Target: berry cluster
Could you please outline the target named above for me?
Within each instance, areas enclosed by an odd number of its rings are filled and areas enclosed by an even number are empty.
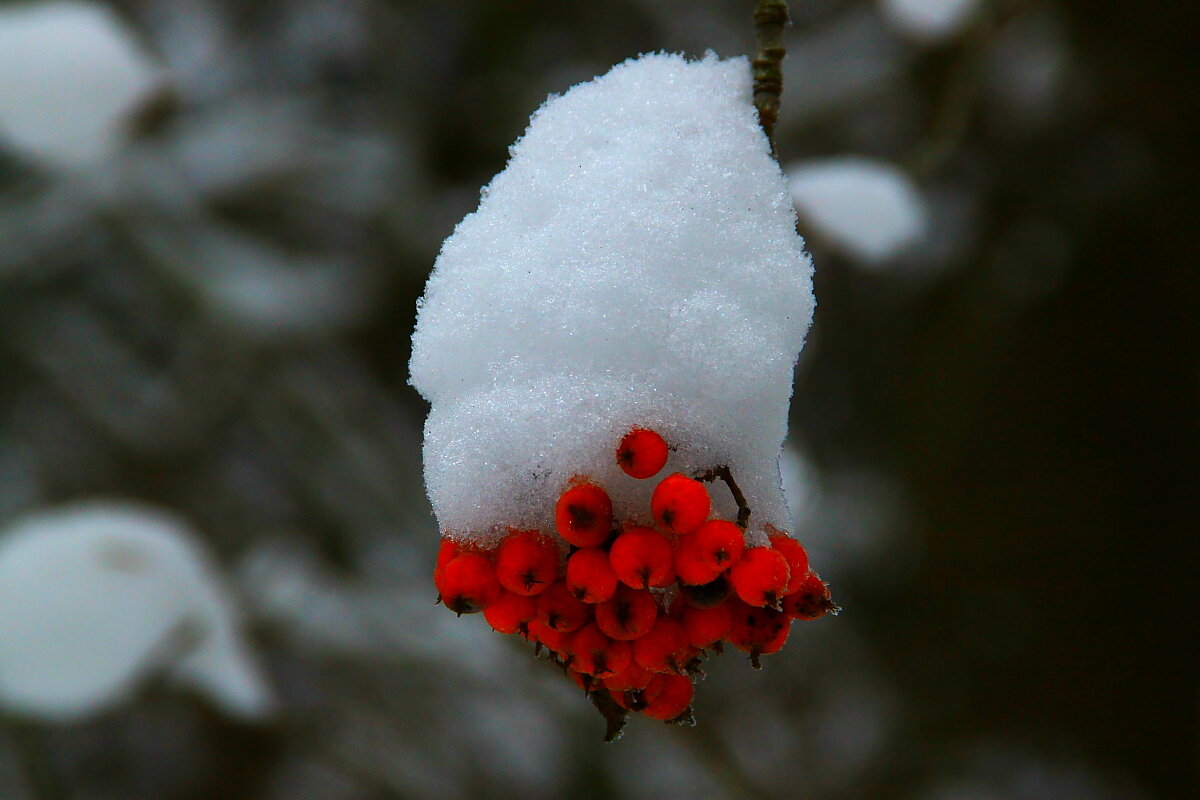
[[[615,520],[609,493],[587,478],[577,477],[562,491],[555,508],[555,528],[565,547],[552,536],[536,530],[510,530],[492,551],[445,537],[433,572],[441,603],[458,614],[481,612],[494,631],[521,636],[535,645],[535,654],[544,651],[587,693],[609,722],[608,739],[615,738],[631,710],[668,722],[690,722],[695,678],[703,675],[699,666],[709,651],[720,653],[726,640],[749,655],[756,670],[761,656],[776,652],[785,644],[792,619],[812,620],[836,610],[827,587],[810,567],[804,546],[786,534],[768,526],[769,546],[746,547],[744,531],[750,512],[728,468],[720,467],[693,478],[677,472],[660,480],[649,504],[654,527]],[[648,480],[664,469],[669,447],[656,432],[639,427],[626,435],[615,452],[620,467],[631,477]],[[728,485],[739,507],[738,522],[711,518],[711,500],[704,482],[720,478]]]

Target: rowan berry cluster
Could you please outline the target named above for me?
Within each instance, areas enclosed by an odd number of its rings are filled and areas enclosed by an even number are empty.
[[[837,609],[824,582],[810,568],[805,547],[784,532],[768,527],[770,545],[747,547],[744,533],[749,511],[728,468],[720,467],[695,477],[673,472],[654,488],[650,503],[652,526],[614,519],[613,505],[607,490],[584,477],[576,477],[557,499],[554,518],[557,538],[537,530],[510,530],[492,550],[444,537],[433,576],[442,603],[458,614],[481,612],[494,631],[520,636],[534,644],[535,655],[545,651],[588,695],[609,721],[609,739],[618,734],[629,711],[669,722],[690,722],[695,679],[703,675],[699,665],[710,652],[721,653],[724,641],[749,654],[756,670],[761,656],[777,652],[785,644],[792,620],[813,620]],[[666,441],[654,431],[638,427],[627,434],[616,449],[617,463],[632,478],[650,479],[663,470],[670,452]],[[705,481],[724,479],[739,506],[738,522],[712,518],[712,503]]]

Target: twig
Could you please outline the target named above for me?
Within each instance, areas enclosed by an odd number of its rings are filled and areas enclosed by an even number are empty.
[[[759,48],[753,61],[754,99],[755,106],[758,111],[760,123],[770,143],[772,154],[777,157],[774,130],[778,117],[783,81],[781,64],[787,53],[783,43],[783,31],[789,21],[787,0],[758,0],[753,16],[758,38]]]
[[[712,481],[719,478],[726,483],[738,507],[738,514],[737,525],[744,530],[747,526],[751,512],[744,494],[734,479],[730,469],[727,465],[720,465],[696,476],[696,480],[704,482]]]

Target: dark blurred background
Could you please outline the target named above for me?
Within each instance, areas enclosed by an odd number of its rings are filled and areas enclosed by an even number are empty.
[[[752,1],[490,2],[133,0],[109,5],[155,77],[116,122],[111,142],[45,145],[15,134],[21,103],[0,107],[0,540],[9,521],[81,499],[140,502],[179,514],[215,556],[279,706],[274,717],[239,722],[159,678],[142,681],[128,699],[65,723],[12,712],[0,717],[0,799],[107,798],[130,800],[558,797],[769,797],[1021,800],[1197,797],[1198,682],[1195,614],[1198,348],[1194,166],[1197,11],[1189,3],[979,2],[945,31],[905,26],[895,3],[849,0],[794,1],[778,149],[784,167],[851,153],[895,165],[914,183],[929,220],[921,236],[885,259],[866,264],[801,222],[816,263],[817,318],[798,368],[785,473],[804,540],[845,613],[795,628],[790,644],[757,674],[734,652],[712,664],[697,698],[697,729],[634,720],[622,741],[604,746],[595,712],[558,674],[482,623],[435,608],[429,576],[438,537],[420,478],[420,430],[426,406],[405,382],[414,307],[441,242],[474,204],[540,101],[641,51],[742,55],[753,51]],[[24,56],[0,66],[0,88],[26,80]],[[30,9],[55,3],[0,3],[3,16]]]

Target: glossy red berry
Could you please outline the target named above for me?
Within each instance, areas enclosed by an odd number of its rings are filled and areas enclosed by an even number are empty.
[[[558,631],[545,625],[542,621],[535,617],[526,626],[525,637],[536,645],[535,652],[542,647],[560,658],[565,659],[571,656],[571,634]]]
[[[613,513],[611,500],[605,490],[591,482],[582,481],[571,486],[561,494],[556,504],[555,515],[556,530],[565,541],[580,548],[601,546],[607,539],[611,530]]]
[[[613,570],[621,582],[635,589],[667,587],[675,580],[672,546],[665,536],[650,528],[632,527],[621,533],[614,541],[609,552],[609,560]]]
[[[676,535],[688,533],[699,527],[707,518],[711,509],[711,502],[707,490],[703,484],[680,473],[674,473],[663,479],[656,487],[651,497],[651,510],[656,523],[665,530]]]
[[[810,571],[804,576],[799,590],[783,598],[783,610],[788,616],[796,619],[811,620],[819,618],[834,610],[838,607],[832,602],[829,588],[816,573]]]
[[[658,603],[648,591],[632,589],[621,583],[611,599],[595,606],[595,621],[602,632],[611,638],[626,641],[638,638],[651,629],[658,614]]]
[[[554,582],[543,592],[536,597],[537,619],[549,628],[562,632],[574,631],[586,623],[591,616],[590,607],[578,600],[562,582]]]
[[[640,479],[650,478],[662,469],[668,459],[668,447],[664,439],[656,432],[642,428],[635,428],[625,435],[617,449],[617,461],[623,471],[632,477]]]
[[[629,643],[612,639],[604,634],[596,624],[590,623],[579,630],[571,637],[571,648],[574,656],[572,667],[582,673],[592,675],[598,678],[608,678],[621,672],[627,667],[632,658]]]
[[[784,594],[791,594],[798,591],[809,569],[809,560],[807,552],[801,543],[795,539],[785,534],[780,533],[770,536],[771,547],[784,556],[788,564],[790,578]]]
[[[726,575],[722,573],[709,583],[701,585],[679,584],[680,596],[684,602],[691,606],[699,608],[709,608],[719,605],[727,600],[732,593],[732,587]]]
[[[462,552],[449,560],[441,570],[436,584],[442,601],[449,609],[460,615],[480,612],[498,598],[504,590],[496,579],[494,568],[490,560],[484,556],[476,553]]]
[[[756,669],[760,666],[758,656],[777,652],[785,643],[790,629],[791,619],[783,613],[770,608],[756,607],[731,599],[731,623],[729,639],[738,649],[751,654],[751,659]]]
[[[616,591],[618,579],[611,566],[608,552],[598,548],[584,548],[576,551],[567,559],[565,583],[576,598],[586,603],[599,603],[610,599]]]
[[[694,531],[679,538],[675,554],[675,567],[681,582],[694,585],[706,584],[715,579],[719,574],[741,558],[745,548],[743,530],[733,523],[725,520],[709,520]]]
[[[729,634],[731,623],[731,612],[729,603],[722,604],[707,608],[699,608],[685,605],[681,614],[681,623],[690,645],[699,648],[706,648],[725,639]]]
[[[635,662],[643,668],[656,673],[666,672],[679,673],[686,662],[690,651],[690,646],[684,628],[677,620],[664,616],[659,616],[650,631],[632,642],[633,656]]]
[[[515,634],[524,630],[527,623],[536,617],[536,600],[532,597],[511,592],[505,590],[500,596],[486,607],[483,612],[485,619],[492,628],[498,632],[505,634]]]
[[[635,660],[631,660],[624,669],[604,680],[604,685],[610,692],[617,693],[640,691],[646,688],[655,674],[639,665]]]
[[[689,678],[679,675],[668,674],[663,676],[663,682],[661,690],[653,700],[649,702],[641,712],[653,718],[667,721],[671,721],[685,716],[689,710],[694,694],[694,686]]]
[[[440,579],[440,574],[445,565],[459,553],[459,543],[455,540],[449,538],[443,537],[440,542],[434,572],[434,580],[436,585]]]
[[[787,560],[782,554],[768,547],[753,547],[746,550],[742,558],[730,568],[730,580],[738,597],[747,604],[760,607],[767,606],[776,607],[784,595],[790,576]]]
[[[501,585],[511,592],[529,596],[541,593],[556,579],[559,568],[559,555],[557,547],[552,539],[536,531],[513,531],[506,536],[498,548],[496,559],[496,575]]]

